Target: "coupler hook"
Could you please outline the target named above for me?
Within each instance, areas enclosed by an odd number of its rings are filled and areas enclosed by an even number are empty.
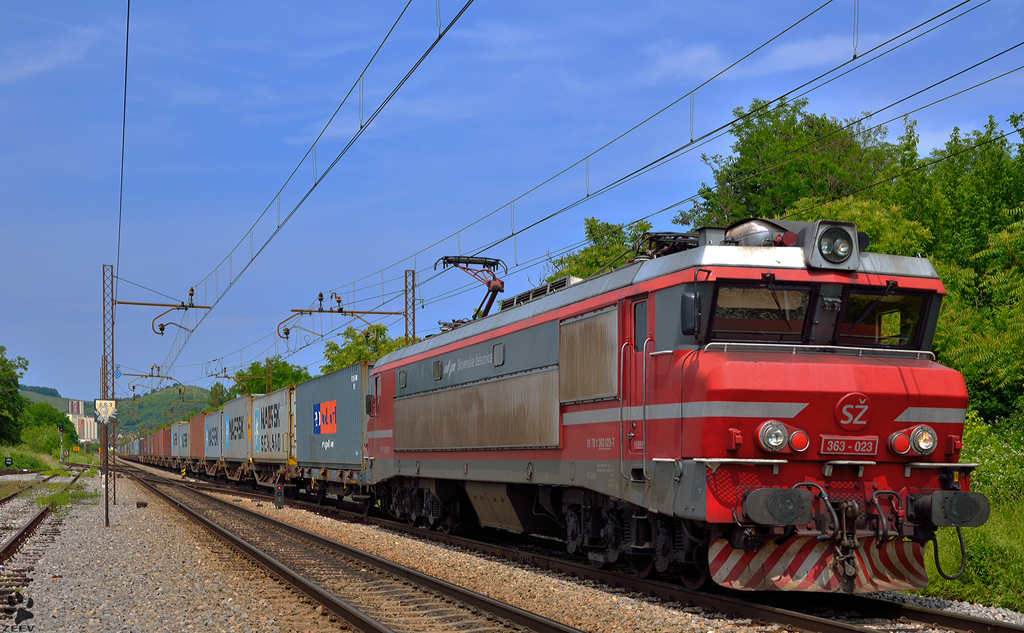
[[[834,540],[838,537],[840,526],[839,520],[829,500],[829,496],[822,486],[814,482],[801,482],[792,486],[793,490],[802,487],[818,489],[820,496],[831,517],[834,527],[833,533],[830,536],[825,534],[824,528],[817,539],[819,542],[831,539]]]

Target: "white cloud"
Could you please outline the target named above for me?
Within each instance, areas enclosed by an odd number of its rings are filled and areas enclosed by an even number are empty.
[[[819,38],[807,39],[769,49],[766,54],[759,54],[737,66],[735,77],[763,76],[807,68],[825,66],[832,66],[851,59],[853,55],[852,39],[848,36],[843,37],[832,35]],[[860,47],[861,53],[871,47],[863,44],[869,39],[865,37]]]
[[[648,46],[646,52],[651,59],[651,65],[644,74],[645,78],[653,82],[664,79],[699,79],[709,77],[725,65],[722,55],[715,46],[703,44],[683,48],[675,41],[663,41]]]
[[[479,48],[478,61],[490,63],[520,63],[525,61],[548,60],[564,56],[569,43],[555,44],[553,38],[548,37],[548,32],[534,28],[522,28],[505,24],[489,22],[452,32],[453,37],[475,43]]]
[[[806,39],[769,48],[742,62],[723,76],[722,79],[740,79],[765,76],[809,68],[832,66],[851,59],[853,55],[852,41],[850,37],[831,35],[818,38]],[[727,57],[715,45],[701,44],[685,47],[674,41],[663,41],[647,47],[646,52],[652,61],[644,75],[646,79],[653,82],[668,79],[688,79],[703,80],[711,77],[734,62],[737,57]],[[861,36],[860,51],[867,51],[878,36]]]
[[[62,38],[34,44],[31,48],[24,46],[7,48],[0,52],[0,84],[9,83],[57,68],[80,59],[98,39],[102,38],[102,32],[95,28],[77,27],[72,29]]]

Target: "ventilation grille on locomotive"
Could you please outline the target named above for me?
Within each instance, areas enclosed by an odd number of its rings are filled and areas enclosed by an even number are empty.
[[[574,276],[568,275],[555,280],[548,284],[542,285],[530,290],[500,301],[500,309],[503,310],[509,309],[566,288],[583,280]]]

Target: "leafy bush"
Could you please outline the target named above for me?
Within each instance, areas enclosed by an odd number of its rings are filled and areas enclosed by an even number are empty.
[[[30,451],[25,447],[0,446],[0,458],[12,457],[13,461],[12,469],[44,470],[50,467],[49,464],[33,452]]]
[[[986,424],[976,412],[970,411],[965,426],[962,462],[974,462],[982,464],[971,476],[971,489],[986,495],[992,504],[992,513],[988,522],[980,528],[963,529],[963,534],[967,551],[967,566],[962,578],[948,582],[939,576],[935,567],[932,546],[927,547],[925,559],[930,579],[929,585],[921,594],[1003,607],[1019,611],[1024,610],[1024,553],[1019,546],[1024,540],[1024,450],[1024,433],[1019,417]],[[945,573],[952,574],[959,570],[960,555],[958,539],[954,528],[942,528],[938,532],[940,562]]]
[[[32,451],[54,457],[59,459],[60,445],[60,439],[58,428],[50,424],[45,423],[27,427],[22,430],[22,442]],[[71,448],[66,444],[67,449]]]
[[[969,411],[965,425],[964,434],[964,448],[960,461],[982,464],[970,477],[971,489],[984,494],[990,499],[1002,505],[1012,501],[1024,501],[1024,429],[1019,418],[1000,420],[987,425],[975,411]]]

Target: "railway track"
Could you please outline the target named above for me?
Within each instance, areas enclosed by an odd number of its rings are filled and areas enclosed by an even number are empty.
[[[58,475],[54,474],[40,480],[30,482],[25,486],[6,496],[0,499],[0,506],[2,506],[16,498],[22,494],[40,485],[49,481]]]
[[[34,565],[45,552],[45,546],[55,540],[58,535],[61,523],[59,519],[47,522],[53,511],[52,504],[48,504],[35,513],[14,535],[0,546],[0,565],[3,569],[0,579],[0,598],[4,598],[31,582],[30,572],[34,571]],[[20,490],[2,501],[6,502],[58,476],[52,475]],[[62,491],[67,491],[78,481],[85,469],[82,469],[72,480],[65,485]],[[27,546],[28,539],[33,536],[41,536],[41,542],[31,547]]]
[[[915,629],[927,628],[965,633],[1024,633],[1024,627],[1002,622],[893,602],[863,595],[843,594],[816,594],[810,602],[807,594],[794,595],[781,592],[742,592],[719,589],[711,591],[692,591],[671,583],[641,578],[614,570],[602,570],[560,556],[540,553],[537,539],[525,537],[514,546],[435,532],[393,521],[364,515],[360,512],[319,505],[315,501],[285,500],[288,505],[317,513],[327,517],[378,526],[418,538],[453,546],[556,573],[565,574],[656,597],[708,609],[737,618],[745,618],[757,622],[770,622],[805,631],[831,633]],[[273,496],[256,491],[217,484],[188,482],[188,487],[273,502]],[[501,538],[508,540],[510,535],[502,533]]]
[[[463,630],[484,633],[491,631],[535,631],[541,633],[571,633],[577,630],[346,546],[174,483],[134,474],[135,479],[267,569],[277,578],[296,587],[331,613],[363,631]]]

